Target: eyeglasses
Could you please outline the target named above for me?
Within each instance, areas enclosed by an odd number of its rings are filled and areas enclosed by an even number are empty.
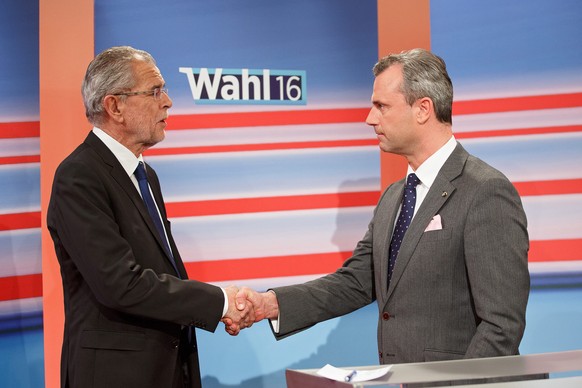
[[[161,99],[162,93],[164,93],[168,96],[168,89],[166,88],[154,88],[154,89],[146,91],[127,92],[123,93],[115,93],[111,95],[120,96],[126,96],[145,95],[151,95],[157,100]]]

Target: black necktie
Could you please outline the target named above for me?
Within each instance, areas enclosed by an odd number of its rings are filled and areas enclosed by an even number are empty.
[[[178,276],[180,276],[165,234],[161,219],[156,206],[150,192],[145,169],[143,162],[139,162],[134,174],[137,179],[142,198],[154,223],[164,245],[164,247],[169,255],[172,264]]]
[[[414,213],[414,211],[416,200],[416,187],[420,181],[418,177],[413,173],[408,175],[403,198],[401,211],[395,226],[390,245],[388,276],[388,284],[390,282],[396,259],[405,233],[409,226]]]

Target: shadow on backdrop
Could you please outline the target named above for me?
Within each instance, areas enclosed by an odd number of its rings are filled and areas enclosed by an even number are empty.
[[[303,369],[320,368],[327,364],[342,367],[362,365],[378,365],[376,332],[377,328],[377,305],[373,303],[365,307],[342,317],[336,318],[331,321],[337,321],[337,325],[330,331],[324,344],[318,347],[315,353],[276,371],[244,380],[236,384],[227,384],[220,382],[219,377],[211,376],[204,376],[202,382],[204,388],[225,388],[229,387],[258,388],[285,387],[285,369]],[[336,227],[330,238],[332,243],[338,247],[338,251],[353,250],[358,240],[366,233],[368,223],[372,216],[372,209],[363,225],[359,225],[356,237],[348,232],[354,228],[354,214],[338,211],[336,219]],[[379,179],[367,179],[347,181],[341,184],[338,192],[344,192],[368,190],[372,187],[380,187]],[[257,363],[264,359],[277,358],[277,352],[272,350],[268,351],[275,354],[260,354],[248,355],[248,357],[255,356]],[[338,208],[342,209],[345,205],[338,198]],[[283,343],[286,339],[282,339],[280,348],[284,348]],[[271,335],[270,330],[267,335]],[[225,367],[225,372],[229,368]]]

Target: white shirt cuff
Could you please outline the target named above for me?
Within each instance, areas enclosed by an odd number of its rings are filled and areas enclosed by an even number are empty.
[[[222,288],[221,289],[224,295],[224,301],[223,310],[221,318],[224,318],[228,310],[229,305],[228,298],[226,291]]]
[[[270,321],[273,331],[278,334],[279,332],[279,323],[280,317],[279,315],[277,319],[270,319]]]
[[[279,323],[280,319],[280,311],[276,319],[271,319],[269,320],[273,331],[278,334],[280,329]],[[276,298],[276,294],[274,290],[270,289],[267,291],[270,292],[274,294]]]

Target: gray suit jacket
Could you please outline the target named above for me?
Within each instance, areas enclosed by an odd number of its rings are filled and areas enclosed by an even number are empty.
[[[468,154],[458,143],[456,148],[442,168],[415,216],[403,240],[389,287],[387,283],[388,252],[392,230],[403,193],[404,179],[393,184],[382,194],[366,233],[348,260],[334,273],[304,284],[275,288],[280,307],[280,330],[277,338],[285,337],[321,321],[346,314],[376,300],[379,308],[378,333],[379,360],[385,364],[496,356],[517,354],[525,326],[525,313],[529,292],[529,276],[527,264],[528,240],[526,217],[517,191],[504,175],[482,161]],[[441,216],[443,229],[424,232],[430,221],[437,214]]]

